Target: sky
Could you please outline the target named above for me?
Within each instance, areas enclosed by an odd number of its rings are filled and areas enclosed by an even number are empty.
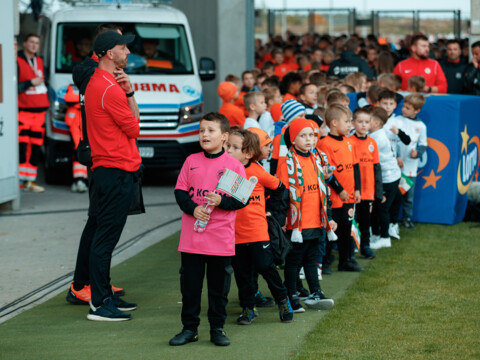
[[[397,1],[375,0],[287,0],[255,0],[255,8],[282,8],[286,5],[287,8],[330,8],[330,4],[335,4],[331,7],[338,8],[356,8],[357,12],[377,10],[462,10],[462,17],[470,16],[470,0],[458,0],[454,1],[450,0],[405,0]]]

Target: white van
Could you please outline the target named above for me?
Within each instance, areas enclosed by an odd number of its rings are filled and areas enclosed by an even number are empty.
[[[123,29],[123,34],[135,34],[135,41],[128,46],[131,52],[126,70],[131,79],[140,111],[140,136],[137,143],[145,166],[169,169],[181,168],[185,158],[191,153],[199,150],[198,141],[199,121],[203,114],[203,100],[201,80],[212,80],[215,76],[215,65],[212,59],[200,58],[200,70],[195,63],[196,58],[187,18],[181,11],[167,5],[137,4],[107,5],[101,4],[87,5],[64,5],[42,19],[41,29],[44,48],[43,52],[48,75],[52,105],[47,117],[45,146],[46,152],[46,182],[61,182],[61,171],[71,171],[73,147],[68,127],[64,121],[66,108],[64,97],[68,85],[72,83],[72,68],[90,54],[95,30],[98,25],[108,23],[120,25]]]

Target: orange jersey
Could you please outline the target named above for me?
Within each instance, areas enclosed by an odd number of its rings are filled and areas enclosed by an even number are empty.
[[[303,189],[303,194],[301,198],[302,229],[306,229],[323,228],[320,215],[320,206],[321,208],[318,179],[311,156],[307,157],[300,155],[297,151],[297,156],[302,172],[304,182]],[[286,160],[278,164],[277,175],[287,188],[289,188],[288,172]],[[292,231],[292,226],[291,221],[287,221],[287,229]]]
[[[279,77],[280,80],[282,80],[285,75],[289,72],[292,71],[291,66],[287,64],[281,64],[279,65],[275,65],[275,75]]]
[[[226,116],[232,126],[239,125],[237,126],[243,127],[246,118],[241,109],[234,104],[232,103],[224,102],[219,110],[220,113]]]
[[[350,199],[344,203],[355,203],[355,188],[354,165],[358,163],[353,143],[350,139],[344,136],[340,137],[329,134],[318,142],[317,148],[326,154],[328,159],[329,164],[335,166],[334,174],[337,180],[348,194]],[[339,208],[343,206],[343,202],[335,191],[331,191],[332,208]]]
[[[377,143],[374,139],[368,136],[364,138],[359,138],[355,134],[348,138],[354,143],[355,151],[358,160],[361,176],[361,200],[375,200],[375,181],[374,164],[379,164],[379,156]]]
[[[298,101],[296,97],[293,95],[289,93],[286,93],[283,98],[282,103],[283,103],[289,100],[293,100],[291,99]]]
[[[253,161],[246,169],[246,178],[250,180],[252,177],[256,177],[258,181],[250,197],[250,200],[247,206],[241,209],[236,211],[235,232],[235,243],[238,244],[265,241],[269,240],[268,225],[266,218],[265,197],[265,188],[274,190],[278,188],[280,184],[280,180],[267,172],[262,166]]]

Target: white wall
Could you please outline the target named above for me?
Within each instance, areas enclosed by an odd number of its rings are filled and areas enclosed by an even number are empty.
[[[16,57],[14,43],[14,31],[15,27],[14,18],[14,6],[12,1],[2,2],[2,10],[0,13],[0,22],[2,25],[2,31],[0,31],[1,62],[0,67],[0,91],[1,95],[0,104],[0,204],[4,207],[18,207],[19,188],[18,177],[18,141],[17,100]]]

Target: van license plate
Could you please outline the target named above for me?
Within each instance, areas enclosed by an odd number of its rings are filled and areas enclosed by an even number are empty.
[[[139,147],[139,153],[142,158],[153,158],[154,156],[154,148],[152,147]]]

